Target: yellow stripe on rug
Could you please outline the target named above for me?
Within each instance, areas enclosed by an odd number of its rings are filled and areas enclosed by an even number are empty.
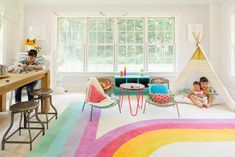
[[[114,153],[113,157],[128,157],[132,156],[139,157],[149,156],[150,155],[159,148],[165,145],[178,142],[218,142],[235,141],[235,129],[161,129],[163,130],[158,130],[147,132],[133,138],[125,143]]]

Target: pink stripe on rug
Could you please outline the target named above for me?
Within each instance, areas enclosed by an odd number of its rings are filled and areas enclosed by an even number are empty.
[[[100,109],[98,109],[94,108],[93,113],[93,117],[92,121],[89,120],[82,136],[82,138],[80,142],[77,150],[76,151],[75,156],[84,156],[86,157],[88,153],[89,155],[91,150],[87,149],[90,146],[92,146],[92,144],[96,139],[96,134],[98,127],[99,120],[100,114],[101,113]]]
[[[140,129],[144,127],[154,126],[158,126],[162,129],[163,125],[165,129],[165,127],[170,126],[168,125],[178,124],[178,128],[185,128],[182,126],[187,126],[188,129],[190,125],[192,129],[193,128],[195,127],[195,124],[201,124],[197,127],[210,126],[207,124],[210,124],[211,128],[215,127],[216,128],[215,124],[217,124],[221,127],[235,126],[235,119],[204,119],[164,119],[150,120],[138,122],[126,125],[115,129],[104,135],[98,139],[96,141],[95,137],[98,125],[98,119],[100,115],[100,111],[98,114],[98,111],[96,117],[97,119],[92,122],[88,122],[84,135],[75,154],[75,156],[84,157],[92,156],[96,156],[104,147],[115,139],[120,137],[127,133],[127,138],[128,132],[129,132],[139,128]],[[133,138],[134,136],[130,137],[128,138]]]

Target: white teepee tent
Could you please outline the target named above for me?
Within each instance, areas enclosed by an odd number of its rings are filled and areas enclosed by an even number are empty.
[[[230,109],[233,111],[235,111],[235,104],[227,89],[225,87],[221,81],[210,63],[208,58],[204,52],[200,45],[201,38],[199,41],[200,35],[199,33],[197,37],[194,32],[193,35],[196,41],[196,50],[191,59],[184,70],[181,73],[175,82],[172,88],[172,92],[176,92],[179,87],[183,85],[186,80],[190,78],[193,74],[198,73],[202,76],[203,76],[207,77],[209,81],[212,86]]]

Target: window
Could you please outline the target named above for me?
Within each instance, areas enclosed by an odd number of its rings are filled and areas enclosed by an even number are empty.
[[[120,18],[118,22],[118,71],[122,70],[125,65],[127,66],[129,72],[130,71],[139,71],[140,69],[144,69],[144,18]]]
[[[167,18],[149,18],[147,19],[148,29],[148,48],[147,52],[148,64],[148,71],[174,71],[174,54],[175,50],[174,33],[174,18],[170,17],[171,18],[165,17]]]
[[[69,72],[73,71],[84,72],[106,72],[121,71],[125,65],[128,72],[139,72],[142,68],[144,71],[155,72],[171,72],[175,71],[175,17],[108,17],[110,18],[102,17],[82,17],[80,18],[58,18],[58,63],[61,63],[59,67],[59,71]]]
[[[58,69],[60,71],[68,72],[73,72],[77,71],[81,72],[84,71],[84,18],[59,18],[58,21],[58,55],[57,59]]]
[[[88,18],[88,47],[87,45],[88,50],[87,63],[88,61],[87,70],[92,72],[97,71],[102,71],[109,72],[113,71],[114,55],[114,46],[113,33],[114,31],[113,26],[113,22],[112,22],[106,18]]]

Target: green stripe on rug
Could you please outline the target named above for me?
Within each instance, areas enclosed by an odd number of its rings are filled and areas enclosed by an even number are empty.
[[[66,109],[58,118],[55,122],[48,130],[45,135],[38,143],[34,148],[33,146],[33,151],[28,154],[28,157],[40,157],[45,156],[50,157],[55,156],[59,156],[59,154],[63,149],[67,139],[72,131],[76,123],[79,119],[81,111],[81,108],[82,104],[80,103],[71,103]]]

